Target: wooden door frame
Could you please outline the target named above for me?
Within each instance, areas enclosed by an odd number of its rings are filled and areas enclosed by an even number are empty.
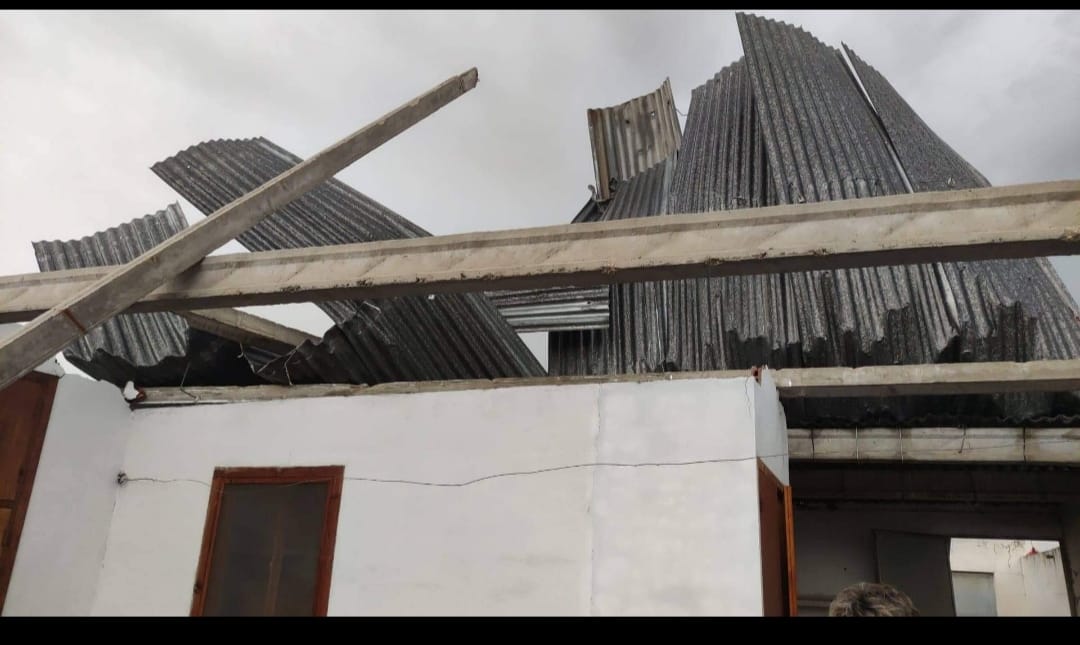
[[[782,536],[781,552],[784,559],[783,565],[784,573],[782,583],[785,588],[785,616],[798,616],[796,562],[792,488],[788,485],[784,485],[760,458],[757,461],[760,494],[760,482],[765,481],[775,490],[784,511],[784,530]],[[764,549],[764,527],[763,518],[758,518],[762,534],[759,538]],[[766,557],[762,551],[762,558]],[[763,580],[763,594],[765,581]]]
[[[36,383],[42,387],[42,395],[36,400],[32,413],[34,420],[31,425],[27,446],[19,467],[14,500],[0,502],[12,510],[4,536],[0,534],[0,612],[2,612],[11,578],[23,527],[29,504],[46,433],[48,426],[60,377],[34,371],[27,374],[9,388],[26,381]]]
[[[204,529],[203,539],[193,592],[191,616],[202,616],[206,598],[205,590],[208,582],[214,545],[217,535],[222,497],[226,484],[266,484],[327,483],[328,487],[322,534],[320,544],[313,612],[315,616],[327,616],[332,568],[345,466],[320,466],[316,467],[261,467],[217,468],[214,473]]]

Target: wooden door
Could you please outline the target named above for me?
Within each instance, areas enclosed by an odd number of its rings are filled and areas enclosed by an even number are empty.
[[[0,611],[2,611],[24,520],[58,381],[58,377],[33,372],[0,391]]]
[[[761,535],[760,534],[762,564],[764,616],[797,616],[797,600],[792,498],[790,486],[783,485],[762,461],[758,459],[759,504]]]

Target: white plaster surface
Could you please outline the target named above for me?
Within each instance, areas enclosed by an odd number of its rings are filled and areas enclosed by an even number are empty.
[[[117,491],[116,477],[122,466],[124,449],[131,429],[131,412],[114,386],[69,374],[59,380],[4,606],[4,615],[88,615],[98,584]]]
[[[332,615],[430,615],[761,614],[760,558],[755,461],[760,444],[774,451],[777,439],[761,439],[763,430],[785,437],[774,389],[741,379],[543,386],[290,400],[150,409],[129,413],[114,387],[101,403],[116,403],[118,424],[103,457],[91,469],[76,457],[77,446],[51,456],[45,470],[72,469],[72,480],[102,482],[101,501],[77,525],[99,523],[108,543],[75,548],[71,555],[88,571],[78,602],[69,602],[70,612],[103,615],[186,615],[189,611],[214,467],[344,465],[346,479],[341,502],[328,613]],[[8,613],[55,613],[56,603],[39,594]],[[49,564],[36,560],[21,573],[23,585]],[[57,517],[50,529],[72,532],[76,523]],[[131,480],[121,488],[115,484],[116,471],[123,469]],[[466,486],[435,486],[492,477]]]

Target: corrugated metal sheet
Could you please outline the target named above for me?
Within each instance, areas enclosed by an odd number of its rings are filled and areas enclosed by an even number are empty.
[[[658,90],[613,107],[589,109],[587,113],[596,181],[595,199],[590,199],[574,219],[573,223],[633,217],[637,213],[657,214],[663,212],[667,191],[666,185],[658,186],[656,182],[670,182],[673,157],[680,147],[682,136],[669,79],[665,80]],[[611,325],[610,318],[602,325],[598,317],[594,326],[576,328],[601,332],[596,338],[610,340],[610,335],[603,330]],[[573,327],[551,326],[547,331],[571,331]],[[659,200],[658,204],[645,206],[642,202],[654,198]],[[617,189],[622,198],[612,201]],[[577,298],[586,299],[592,295],[583,293]],[[630,290],[642,293],[640,286]],[[640,181],[635,179],[644,174],[645,178]],[[655,170],[662,164],[664,170]]]
[[[280,383],[340,382],[367,383],[397,381],[536,376],[544,374],[543,368],[491,302],[479,294],[317,303],[336,322],[319,343],[303,343],[288,357],[272,362],[259,375]],[[238,241],[252,252],[426,236],[430,233],[334,178],[274,213],[238,237]],[[210,141],[189,148],[153,166],[153,172],[207,215],[302,161],[264,138],[259,139]]]
[[[843,45],[856,74],[884,127],[915,192],[926,192],[990,186],[990,182],[936,134],[880,73],[857,56],[847,45]]]
[[[836,49],[823,45],[804,30],[777,22],[740,14],[738,19],[752,91],[761,107],[758,113],[776,203],[797,203],[907,193],[903,175],[892,157],[887,140]],[[780,289],[797,294],[786,313],[801,325],[771,327],[768,319],[760,330],[774,348],[795,348],[805,365],[851,365],[934,362],[953,337],[948,295],[941,288],[939,272],[931,265],[900,266],[798,273],[782,276]]]
[[[64,351],[65,358],[91,376],[123,387],[128,380],[145,387],[192,385],[229,385],[263,383],[252,373],[276,356],[254,348],[242,348],[237,343],[191,328],[183,318],[171,313],[140,313],[120,315],[92,330]],[[188,224],[179,206],[174,204],[161,211],[81,239],[33,242],[33,246],[40,271],[49,271],[115,265],[128,262],[185,228]]]
[[[552,374],[567,374],[745,368],[761,364],[782,367],[889,364],[1080,357],[1080,326],[1071,300],[1047,261],[1039,260],[921,265],[693,280],[620,287],[613,291],[611,333],[552,334],[548,367]],[[862,93],[839,51],[821,43],[800,28],[741,14],[738,19],[745,55],[693,92],[681,149],[667,163],[675,168],[670,183],[645,174],[617,186],[610,208],[591,208],[581,220],[609,219],[621,198],[629,210],[619,216],[639,216],[906,193],[905,166],[914,163],[931,169],[947,167],[955,184],[958,164],[911,122],[915,113],[892,108],[889,118],[879,118]],[[929,421],[1029,422],[1080,412],[1080,398],[1066,394],[983,397],[924,397],[794,402],[786,404],[789,424],[804,427],[841,427],[854,424],[905,425]],[[941,185],[935,175],[907,172],[920,185]],[[868,92],[882,94],[880,83],[870,82]]]
[[[660,164],[669,162],[680,147],[682,134],[669,79],[665,79],[660,88],[653,92],[612,107],[588,109],[587,114],[596,182],[594,198],[590,199],[574,219],[574,223],[585,221],[599,221],[634,215],[620,214],[618,208],[628,213],[641,211],[634,200],[648,198],[655,186],[631,180]],[[621,200],[615,211],[609,212],[613,205],[611,200],[620,182],[631,182],[622,193],[635,193],[636,197]],[[646,182],[666,177],[669,181],[673,165],[668,165],[661,174],[651,173]],[[596,324],[586,329],[602,330],[609,325]],[[655,194],[662,200],[668,195],[666,189]],[[552,326],[546,331],[560,331],[559,326]],[[574,329],[566,325],[564,331]],[[583,300],[588,294],[580,295]]]
[[[681,130],[676,112],[669,79],[665,79],[660,88],[653,92],[612,107],[589,109],[587,113],[594,165],[598,201],[605,201],[611,197],[614,184],[628,180],[666,159],[680,148]]]
[[[585,221],[595,221],[601,205],[595,199],[590,198],[575,217],[573,218],[572,223],[577,223]]]
[[[955,360],[1033,360],[1077,357],[1080,353],[1080,310],[1047,258],[944,263],[945,282],[956,296],[957,323],[963,329],[954,354]],[[914,190],[918,192],[983,187],[991,185],[984,176],[936,134],[929,127],[881,74],[845,46],[848,57],[892,144]],[[1059,395],[1058,407],[1071,405],[1071,396]],[[1019,407],[1047,405],[1029,401]],[[1026,397],[1018,396],[1013,398],[1024,401]]]
[[[1040,331],[1035,342],[1048,345],[1036,347],[1038,357],[1051,358],[1069,357],[1080,353],[1080,332],[1077,323],[1080,309],[1056,272],[1045,258],[963,263],[964,271],[953,271],[948,279],[951,284],[965,283],[961,290],[964,295],[974,294],[983,300],[1020,303],[1024,310],[1038,317]],[[991,185],[985,177],[931,130],[884,77],[845,46],[857,74],[883,124],[912,185],[916,192],[985,187]],[[966,323],[981,326],[979,336],[986,330],[979,312],[986,309],[988,305],[965,298],[958,304]],[[974,278],[981,278],[985,284],[972,284]]]
[[[607,329],[610,324],[610,290],[607,285],[586,288],[568,287],[519,291],[498,291],[485,293],[515,330],[522,332],[550,332],[596,330]],[[572,222],[597,221],[610,202],[598,202],[590,198]]]
[[[671,281],[624,284],[611,286],[609,329],[573,333],[549,333],[549,373],[553,375],[572,374],[600,374],[656,371],[664,364],[668,322],[673,320],[668,302]],[[601,221],[651,216],[663,213],[674,167],[674,160],[670,158],[618,186],[613,200],[599,205],[587,221]]]
[[[609,288],[605,286],[586,288],[551,288],[522,291],[505,291],[489,292],[485,294],[494,304],[514,329],[520,332],[565,331],[596,329],[606,329],[609,325]]]

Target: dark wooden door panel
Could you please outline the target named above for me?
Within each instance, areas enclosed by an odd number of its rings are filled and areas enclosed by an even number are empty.
[[[3,608],[34,480],[58,382],[58,377],[32,372],[0,391],[0,611]]]
[[[12,512],[10,508],[0,508],[0,549],[3,549],[7,543],[7,530],[9,525]]]

